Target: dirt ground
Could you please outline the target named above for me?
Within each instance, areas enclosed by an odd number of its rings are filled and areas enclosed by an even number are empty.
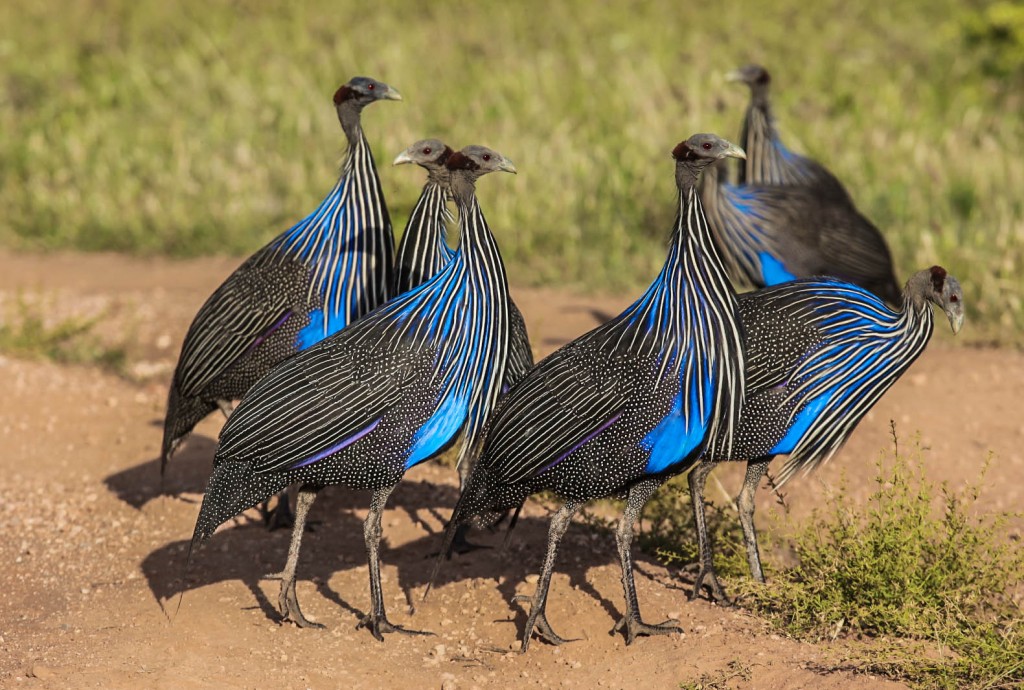
[[[39,302],[58,318],[71,314],[99,315],[103,338],[128,344],[131,380],[93,369],[0,358],[0,517],[4,529],[0,557],[0,686],[15,688],[326,688],[677,687],[681,681],[717,680],[725,687],[788,688],[873,688],[899,685],[834,667],[849,642],[813,646],[774,635],[756,617],[701,601],[689,602],[689,582],[639,553],[637,588],[646,620],[680,619],[685,633],[639,640],[630,647],[609,631],[622,610],[622,593],[613,541],[576,524],[568,531],[553,580],[547,615],[558,632],[581,639],[558,649],[535,640],[526,656],[513,653],[526,613],[510,600],[515,593],[532,593],[544,548],[547,508],[531,502],[506,554],[492,549],[453,559],[427,602],[420,602],[441,528],[457,496],[455,472],[433,464],[412,470],[392,496],[384,521],[383,584],[392,622],[437,633],[430,637],[388,636],[382,645],[354,626],[369,600],[361,525],[369,495],[336,488],[322,492],[311,517],[321,522],[304,542],[297,589],[306,614],[327,625],[327,630],[304,630],[278,620],[276,583],[260,577],[282,568],[289,534],[265,531],[251,512],[224,527],[196,557],[185,581],[181,573],[222,419],[210,416],[174,460],[161,490],[157,459],[166,388],[182,337],[197,307],[237,262],[228,258],[177,262],[90,255],[25,256],[0,253],[0,300]],[[930,348],[863,423],[829,467],[786,488],[797,516],[826,504],[844,469],[855,497],[872,491],[873,460],[891,449],[888,420],[895,420],[903,445],[918,435],[928,476],[957,486],[975,478],[989,453],[995,455],[985,483],[985,506],[994,510],[1020,510],[1024,496],[1024,424],[1018,404],[1024,357],[1015,351],[955,348],[942,319]],[[548,290],[514,289],[539,354],[545,354],[625,306],[629,297],[597,299]],[[758,523],[771,524],[778,508],[763,490]],[[738,487],[739,467],[718,471],[730,493]],[[500,534],[481,538],[500,544]]]

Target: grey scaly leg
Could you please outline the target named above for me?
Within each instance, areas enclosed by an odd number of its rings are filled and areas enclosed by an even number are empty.
[[[639,518],[646,503],[662,482],[654,479],[649,479],[637,483],[630,488],[625,510],[616,531],[616,539],[621,565],[626,607],[625,613],[613,629],[613,633],[625,629],[627,645],[631,644],[638,635],[647,635],[668,634],[682,631],[673,618],[656,625],[644,623],[640,616],[635,586],[631,555],[631,543],[633,539],[633,526]]]
[[[296,597],[295,586],[295,576],[301,543],[308,512],[316,497],[319,488],[304,484],[299,491],[294,524],[285,567],[282,572],[266,576],[266,579],[281,579],[281,586],[279,596],[279,608],[284,619],[294,621],[299,627],[308,628],[325,628],[322,624],[312,622],[305,618],[301,611]]]
[[[752,576],[754,580],[760,583],[765,582],[760,560],[756,534],[753,520],[755,508],[754,498],[756,490],[770,463],[772,458],[768,458],[748,462],[742,488],[738,497],[738,501],[742,530]]]
[[[713,563],[713,558],[706,527],[704,499],[703,495],[707,477],[715,466],[714,462],[704,459],[690,473],[688,479],[695,524],[698,536],[700,567],[690,599],[693,600],[699,597],[705,579],[709,579],[709,584],[714,600],[719,602],[728,603],[728,599],[717,578]]]
[[[571,521],[573,516],[581,506],[582,502],[570,499],[563,504],[551,519],[548,541],[548,549],[536,590],[531,602],[531,609],[524,630],[521,649],[521,654],[526,652],[535,627],[541,638],[556,646],[572,640],[567,640],[554,633],[546,618],[545,612],[546,600],[558,545]],[[526,597],[516,597],[515,600],[522,600]]]
[[[382,532],[381,524],[382,516],[386,502],[395,485],[373,491],[369,513],[364,523],[364,535],[369,565],[371,604],[371,611],[357,623],[356,629],[367,627],[378,641],[383,641],[383,633],[395,632],[419,635],[432,635],[433,633],[408,629],[392,624],[387,620],[383,602],[380,571],[379,544]]]

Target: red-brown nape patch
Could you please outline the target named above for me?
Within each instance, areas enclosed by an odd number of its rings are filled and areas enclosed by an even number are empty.
[[[449,146],[445,145],[444,149],[439,155],[437,159],[437,163],[445,164],[454,152]]]
[[[338,88],[334,95],[333,100],[334,103],[337,107],[339,105],[350,97],[352,89],[346,84]]]
[[[672,152],[673,159],[680,160],[689,157],[692,153],[686,141],[683,141],[676,145]]]
[[[940,294],[942,293],[944,287],[944,283],[947,276],[947,271],[943,268],[939,266],[933,266],[930,270],[933,288],[935,293]]]
[[[446,167],[450,170],[467,170],[474,171],[479,169],[479,165],[469,157],[460,152],[453,152],[448,158],[446,162]]]

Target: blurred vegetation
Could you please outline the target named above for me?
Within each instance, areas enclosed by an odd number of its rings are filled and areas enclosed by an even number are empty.
[[[971,49],[979,52],[982,67],[991,75],[1002,78],[1017,79],[1024,77],[1024,2],[1017,0],[1008,2],[996,2],[964,15],[961,19],[962,34],[966,44]]]
[[[50,323],[39,314],[48,311],[36,305],[30,305],[22,298],[5,305],[0,316],[0,352],[20,357],[51,360],[59,363],[98,366],[106,370],[127,377],[127,354],[124,347],[105,344],[94,334],[94,328],[102,319],[102,315],[94,318],[68,317]]]
[[[749,62],[761,62],[774,72],[776,112],[787,144],[825,161],[846,183],[860,206],[886,233],[902,275],[939,262],[962,280],[969,302],[969,338],[1009,342],[1024,332],[1024,196],[1020,81],[1020,4],[898,0],[700,3],[645,0],[624,5],[580,1],[515,3],[288,0],[73,0],[63,3],[10,0],[0,4],[0,181],[0,244],[31,249],[69,248],[183,255],[250,252],[306,214],[332,186],[343,143],[330,98],[337,85],[359,73],[396,85],[406,101],[373,105],[364,118],[397,228],[401,228],[423,182],[417,171],[387,166],[392,156],[423,135],[490,145],[514,159],[522,174],[481,183],[481,200],[517,283],[557,283],[579,288],[636,289],[655,275],[674,212],[670,148],[696,130],[736,136],[747,99],[745,89],[723,81],[725,71]]]

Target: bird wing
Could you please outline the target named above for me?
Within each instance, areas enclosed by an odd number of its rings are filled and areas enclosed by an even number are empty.
[[[743,327],[746,355],[745,377],[747,398],[751,397],[766,389],[784,385],[804,357],[820,343],[822,337],[812,323],[814,303],[809,297],[811,288],[797,289],[796,285],[809,286],[816,283],[805,279],[738,295],[739,314]]]
[[[524,480],[557,463],[610,427],[626,407],[632,392],[631,377],[624,375],[627,367],[584,337],[560,349],[538,364],[499,404],[489,423],[479,460],[473,467],[486,468],[504,484]]]
[[[414,349],[402,341],[388,340],[387,336],[356,338],[359,322],[287,360],[253,387],[230,417],[221,434],[217,458],[251,462],[255,472],[285,471],[305,465],[328,456],[371,431],[385,414],[406,395],[413,379],[422,381],[424,368],[432,368],[435,353],[427,348]]]
[[[285,287],[299,284],[295,274],[306,275],[308,268],[291,261],[270,261],[265,249],[252,257],[236,270],[207,300],[195,316],[184,341],[174,377],[182,396],[195,396],[290,318],[295,318],[289,306],[293,297]]]

